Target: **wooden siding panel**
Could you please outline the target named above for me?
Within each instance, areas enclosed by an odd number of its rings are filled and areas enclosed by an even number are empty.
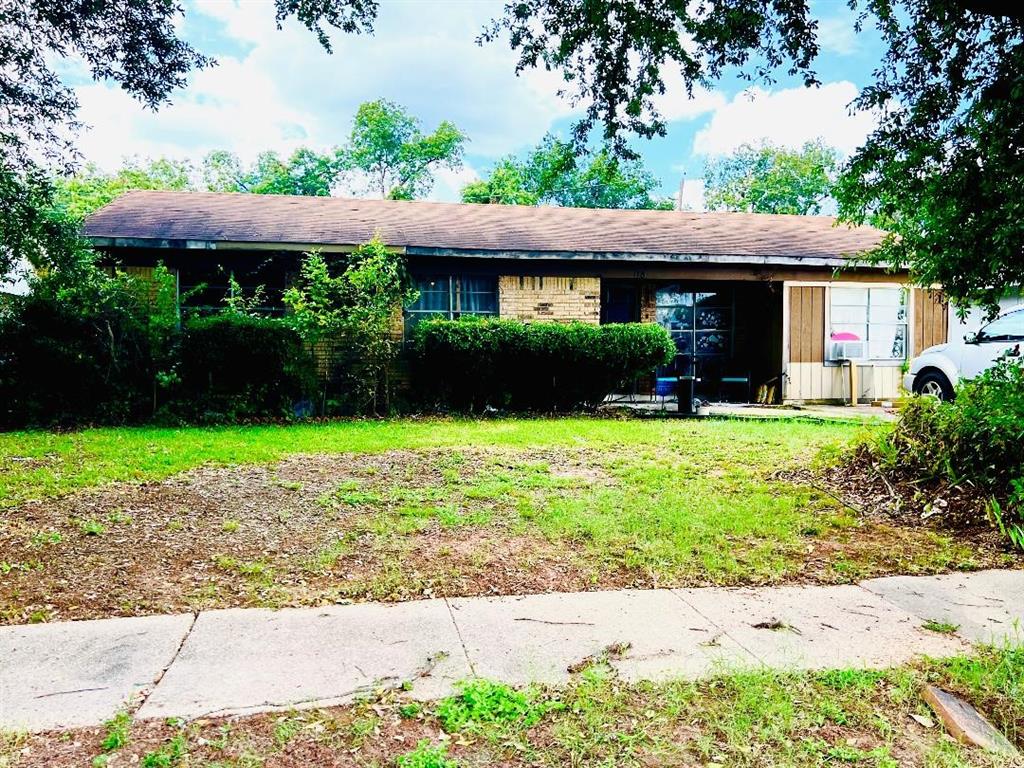
[[[913,299],[913,339],[912,354],[916,356],[922,352],[925,348],[948,341],[948,304],[942,292],[915,288]]]
[[[790,290],[790,361],[797,363],[819,363],[824,361],[824,335],[825,315],[824,286],[792,286]]]
[[[790,308],[789,339],[790,361],[796,363],[802,362],[802,350],[800,344],[800,332],[802,312],[802,288],[797,287],[789,288],[790,292],[790,299],[789,304]]]
[[[821,287],[811,288],[811,312],[814,319],[808,337],[811,344],[809,362],[824,362],[825,305],[825,289]]]

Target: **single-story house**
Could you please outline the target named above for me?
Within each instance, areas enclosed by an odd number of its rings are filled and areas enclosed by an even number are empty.
[[[885,234],[873,228],[840,226],[830,217],[665,211],[607,210],[234,194],[134,191],[120,197],[88,218],[83,231],[98,250],[126,269],[143,273],[161,262],[176,274],[183,307],[218,306],[232,276],[242,287],[266,286],[266,312],[282,312],[281,294],[304,251],[349,252],[378,233],[389,246],[404,253],[420,289],[419,299],[406,313],[407,326],[426,316],[477,315],[594,323],[638,321],[659,323],[670,332],[679,352],[674,369],[680,375],[699,374],[698,394],[712,399],[723,393],[722,382],[749,379],[753,389],[774,379],[784,401],[832,401],[850,398],[850,364],[857,366],[857,397],[863,401],[897,397],[904,361],[927,346],[947,340],[948,309],[938,294],[907,286],[907,275],[851,262],[854,257],[878,244]],[[724,396],[745,398],[745,390]]]

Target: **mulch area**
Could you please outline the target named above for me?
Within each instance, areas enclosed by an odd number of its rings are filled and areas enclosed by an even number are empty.
[[[946,533],[955,532],[960,538],[976,545],[980,567],[1008,567],[1007,557],[1016,558],[1018,567],[1024,567],[1024,553],[1015,552],[987,519],[983,494],[968,483],[957,486],[946,484],[937,486],[924,484],[911,477],[903,477],[884,472],[868,452],[862,450],[848,457],[845,461],[819,469],[784,470],[773,475],[778,479],[809,486],[820,490],[854,511],[861,520],[874,521],[906,530],[915,529]]]

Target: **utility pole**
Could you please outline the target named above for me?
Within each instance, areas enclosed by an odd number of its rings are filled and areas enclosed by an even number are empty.
[[[683,211],[683,201],[684,187],[686,178],[684,173],[681,178],[679,186],[679,193],[677,207],[677,211]]]

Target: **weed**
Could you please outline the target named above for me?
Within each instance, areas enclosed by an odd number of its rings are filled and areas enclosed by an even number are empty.
[[[312,573],[322,574],[331,570],[340,558],[352,552],[352,545],[346,538],[337,538],[321,548],[310,558],[304,562],[304,569]]]
[[[141,768],[174,768],[183,762],[187,757],[187,740],[185,734],[178,733],[159,749],[148,753],[143,756],[140,763]]]
[[[926,620],[922,626],[925,629],[937,633],[951,635],[956,633],[959,629],[959,625],[948,622],[933,620]]]
[[[278,479],[275,479],[274,484],[283,489],[291,491],[300,491],[304,487],[302,482],[294,481],[286,481]]]
[[[296,718],[286,717],[282,717],[276,721],[273,731],[273,737],[275,744],[279,747],[286,745],[289,742],[298,734],[301,729],[302,722]]]
[[[457,768],[457,762],[447,756],[447,747],[444,743],[433,747],[429,740],[421,740],[413,751],[397,756],[396,763],[397,768]]]
[[[411,702],[399,706],[398,711],[400,716],[405,719],[414,719],[422,713],[422,705],[417,702]]]
[[[100,746],[103,752],[108,753],[124,747],[128,742],[132,719],[128,712],[122,711],[104,723],[105,734]]]
[[[360,482],[353,480],[349,480],[338,485],[331,493],[321,497],[320,503],[329,506],[345,505],[352,506],[375,504],[381,500],[379,494],[361,489]]]
[[[173,532],[177,532],[183,530],[185,526],[184,521],[179,518],[175,518],[168,521],[166,525],[166,530]]]
[[[349,724],[349,736],[354,745],[358,746],[376,733],[379,727],[379,720],[374,714],[367,714],[355,717]]]
[[[240,521],[232,519],[227,519],[222,524],[222,531],[229,533],[233,533],[238,531],[240,527]]]
[[[62,535],[59,531],[53,530],[40,531],[33,534],[30,539],[30,544],[34,547],[38,548],[61,543],[62,539]]]
[[[28,739],[27,734],[20,732],[16,732],[0,730],[0,768],[13,768],[19,764],[21,757],[21,752],[25,745]]]
[[[98,536],[103,535],[106,531],[106,527],[94,518],[76,518],[75,523],[81,532],[88,536]]]
[[[124,510],[116,510],[108,514],[108,520],[111,525],[128,525],[132,524],[133,520]]]
[[[529,726],[537,722],[554,707],[552,702],[537,701],[537,694],[534,690],[518,691],[507,685],[478,678],[458,684],[458,693],[439,702],[436,709],[436,715],[447,732],[455,732],[472,725],[501,722],[517,722]]]

